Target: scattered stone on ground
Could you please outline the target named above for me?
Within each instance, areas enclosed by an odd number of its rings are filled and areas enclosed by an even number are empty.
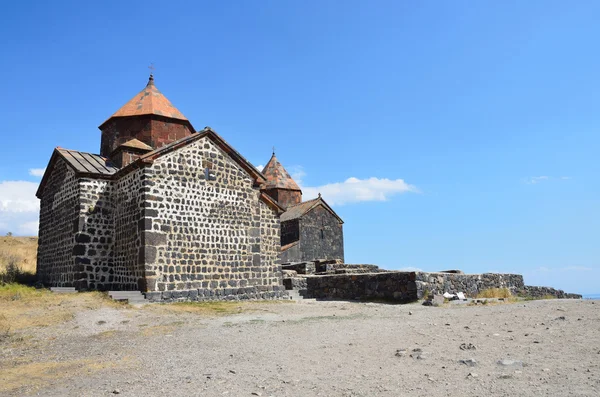
[[[465,396],[600,396],[600,332],[600,312],[588,301],[544,300],[481,306],[447,305],[436,310],[418,305],[409,305],[412,317],[406,318],[407,306],[357,302],[329,301],[285,303],[223,304],[224,312],[207,313],[194,305],[148,305],[142,308],[121,307],[83,308],[70,319],[43,327],[34,327],[18,331],[6,342],[0,342],[0,395],[9,397],[42,395],[46,397],[72,396],[105,397],[117,390],[120,395],[153,397],[166,396],[249,396],[256,392],[266,396],[371,396],[426,395],[430,397]],[[555,322],[558,307],[568,312],[567,321]],[[569,322],[568,317],[583,319]],[[477,365],[471,368],[469,358]]]

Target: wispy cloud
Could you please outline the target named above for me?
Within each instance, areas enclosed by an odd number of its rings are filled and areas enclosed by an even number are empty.
[[[302,166],[291,166],[288,171],[290,175],[299,186],[303,186],[303,180],[306,175],[306,174]]]
[[[41,177],[43,176],[45,172],[45,168],[31,168],[33,169],[29,169],[29,174],[36,177]]]
[[[35,193],[38,187],[38,183],[26,181],[0,181],[0,232],[3,234],[9,232],[22,235],[33,235],[37,234],[37,228],[39,208],[39,200],[35,197]]]
[[[547,273],[554,272],[564,272],[569,271],[573,272],[580,271],[584,272],[594,270],[590,267],[574,265],[573,265],[571,266],[559,267],[551,268],[543,266],[537,267],[536,271]]]
[[[529,177],[526,181],[527,184],[536,184],[549,180],[549,177],[547,176],[538,176],[534,177]]]
[[[527,184],[533,185],[553,180],[568,180],[573,179],[569,176],[554,177],[550,176],[543,175],[541,176],[535,176],[526,178],[522,181]]]

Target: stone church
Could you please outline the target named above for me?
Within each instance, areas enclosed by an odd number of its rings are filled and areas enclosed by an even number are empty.
[[[280,216],[281,226],[281,263],[286,263],[336,260],[340,262],[344,262],[343,233],[343,221],[319,194],[318,198],[302,202],[302,193],[300,188],[273,153],[271,158],[262,171],[267,181],[262,189],[287,210]]]
[[[36,195],[40,200],[40,217],[37,274],[43,284],[56,287],[74,287],[78,290],[135,290],[148,292],[154,301],[173,296],[193,300],[209,297],[233,299],[244,298],[273,298],[283,295],[280,261],[280,216],[285,210],[277,201],[260,189],[267,181],[258,170],[209,127],[196,132],[188,119],[156,88],[152,75],[146,87],[100,126],[101,134],[100,155],[59,148],[54,150]]]

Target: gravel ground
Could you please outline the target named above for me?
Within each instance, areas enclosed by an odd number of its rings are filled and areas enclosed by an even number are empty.
[[[454,396],[600,396],[600,301],[547,300],[481,306],[426,307],[417,304],[403,305],[345,302],[258,303],[245,308],[240,313],[216,316],[172,312],[157,306],[129,309],[105,308],[80,312],[70,323],[34,330],[28,344],[3,350],[0,372],[18,363],[58,363],[54,374],[22,380],[24,387],[5,389],[4,395],[81,396],[315,396],[399,396],[403,395]]]

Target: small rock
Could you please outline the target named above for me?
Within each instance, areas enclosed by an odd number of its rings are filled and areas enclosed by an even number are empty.
[[[252,392],[251,395],[256,396],[262,396],[262,393],[258,392]]]
[[[477,365],[477,363],[475,359],[471,358],[467,359],[463,359],[459,360],[459,362],[466,365],[470,367],[473,367]]]
[[[512,377],[512,375],[508,374],[501,374],[499,377],[499,379],[511,379]]]
[[[413,314],[412,311],[409,311],[408,314],[411,315]]]
[[[120,394],[120,390],[118,389],[114,389],[112,392],[112,394]]]
[[[407,352],[407,350],[405,349],[397,349],[395,355],[395,356],[399,357],[403,357],[406,356]]]
[[[229,370],[230,373],[235,374],[236,374],[236,371],[234,370]]]
[[[412,350],[414,351],[410,354],[410,357],[416,359],[421,360],[426,358],[425,353],[420,348],[416,348]]]
[[[504,367],[513,367],[522,368],[523,366],[523,362],[521,361],[507,359],[503,359],[498,361],[497,364]]]
[[[544,372],[548,372],[551,370],[549,368],[545,368],[541,370]]]
[[[566,320],[566,317],[565,316],[560,316],[555,319],[557,320],[564,320],[562,321]]]
[[[463,343],[460,345],[460,349],[463,350],[476,350],[476,346],[471,343]]]
[[[476,378],[479,376],[475,373],[469,373],[467,376],[467,378]]]

